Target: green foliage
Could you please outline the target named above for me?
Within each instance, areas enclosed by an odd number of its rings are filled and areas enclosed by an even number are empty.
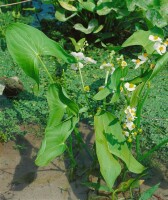
[[[68,54],[56,43],[48,38],[41,32],[27,25],[16,23],[9,26],[6,33],[7,42],[10,53],[13,58],[27,74],[39,84],[40,80],[39,71],[39,64],[41,70],[45,71],[50,79],[50,84],[47,91],[47,98],[49,109],[49,116],[44,138],[35,163],[40,166],[45,166],[56,157],[61,155],[67,149],[74,166],[76,166],[73,154],[72,141],[71,133],[75,129],[79,119],[79,107],[81,112],[87,112],[92,118],[94,115],[94,124],[96,140],[96,152],[100,167],[101,173],[111,192],[116,180],[123,169],[123,176],[128,171],[139,174],[143,172],[145,167],[138,162],[131,153],[131,142],[136,138],[136,152],[138,159],[140,154],[139,145],[139,137],[136,136],[140,126],[141,110],[148,93],[145,92],[146,86],[150,87],[149,81],[163,68],[167,61],[167,52],[164,56],[160,55],[157,49],[152,59],[156,64],[156,69],[149,68],[148,63],[144,64],[140,74],[137,73],[136,77],[131,80],[127,80],[128,68],[128,64],[121,55],[115,64],[112,63],[115,57],[115,52],[111,52],[105,59],[109,63],[102,64],[101,69],[105,70],[106,77],[104,84],[102,81],[100,86],[105,86],[105,88],[93,97],[96,100],[103,100],[103,102],[97,102],[92,105],[92,94],[97,92],[90,93],[90,87],[86,83],[82,75],[83,65],[88,65],[89,73],[93,75],[97,79],[97,74],[92,74],[89,62],[94,64],[97,62],[89,57],[85,57],[81,52],[74,53],[74,57]],[[78,102],[79,106],[69,98],[61,84],[65,86],[66,90],[69,91],[67,85],[71,87],[70,80],[65,80],[66,67],[63,68],[63,76],[60,80],[60,84],[51,75],[42,55],[55,57],[71,65],[72,69],[79,70],[74,72],[74,76],[69,75],[73,80],[78,74],[77,87],[81,86],[82,91],[76,93],[76,98],[80,95],[84,97],[82,103]],[[143,46],[152,55],[153,44],[148,44],[148,38],[151,33],[147,32],[142,40],[136,44]],[[123,46],[130,46],[135,44],[137,37],[140,37],[144,32],[138,32],[129,38]],[[111,12],[111,2],[107,1],[99,1],[101,7],[106,8],[105,13]],[[74,9],[72,4],[67,1],[65,2],[60,1],[59,4],[66,10]],[[132,184],[129,180],[119,186],[119,190],[127,190]],[[80,47],[80,42],[84,44],[84,38],[77,43],[72,37],[71,40],[76,48]],[[118,106],[118,101],[122,101],[123,98],[124,100],[118,108],[118,113],[115,117],[112,113],[115,113],[114,108]],[[95,89],[100,82],[98,78],[98,84],[93,84]],[[69,138],[70,147],[67,146],[67,139]],[[129,106],[138,106],[135,109]],[[63,64],[59,66],[63,67]],[[93,72],[97,71],[93,69]],[[22,46],[20,44],[21,40]]]
[[[109,113],[102,113],[95,115],[95,121],[96,143],[96,148],[98,159],[100,164],[101,172],[105,178],[106,182],[110,184],[114,183],[116,179],[120,172],[119,171],[121,168],[118,162],[112,155],[114,155],[118,157],[123,161],[124,161],[130,171],[136,173],[142,173],[145,168],[138,162],[135,159],[132,155],[126,143],[125,138],[122,133],[122,129],[116,117],[115,117]],[[107,167],[107,161],[103,159],[107,159],[108,158],[103,155],[109,155],[108,163],[109,162],[108,166],[112,166],[108,168]],[[110,176],[108,175],[111,174],[111,168],[113,168],[114,172],[115,173]],[[112,183],[108,181],[113,181]]]
[[[154,29],[147,31],[140,30],[136,32],[127,39],[122,45],[122,47],[134,46],[135,45],[140,45],[145,49],[148,54],[152,54],[154,51],[153,46],[153,42],[152,42],[148,39],[149,37],[149,35],[155,34],[162,38],[164,35],[162,30],[157,28],[154,28]],[[140,40],[138,39],[141,38]]]
[[[19,23],[15,23],[8,26],[8,28],[6,31],[6,38],[8,46],[8,49],[10,53],[13,58],[22,69],[23,69],[26,74],[32,78],[39,84],[39,66],[43,65],[42,58],[41,56],[46,56],[48,55],[57,57],[58,59],[62,59],[66,62],[70,62],[71,63],[76,62],[74,58],[66,53],[57,43],[50,39],[41,32],[38,30],[34,28],[24,24]],[[20,45],[20,41],[21,43],[23,45]]]
[[[45,137],[42,143],[42,145],[39,152],[37,156],[36,163],[39,166],[44,166],[48,164],[56,157],[60,155],[66,150],[66,146],[65,142],[73,130],[75,126],[78,121],[78,108],[76,104],[69,99],[63,90],[60,85],[55,84],[51,84],[49,88],[47,94],[47,98],[49,106],[50,111],[49,112],[49,117],[47,125],[45,132]],[[65,113],[69,114],[65,118]]]
[[[97,34],[98,32],[98,37],[100,37],[100,40],[105,39],[106,37],[112,37],[112,35],[106,36],[108,32],[112,32],[115,34],[119,33],[118,31],[129,29],[131,32],[138,27],[142,27],[139,29],[151,29],[155,26],[161,28],[166,27],[168,22],[167,15],[167,10],[164,8],[167,6],[167,2],[164,0],[154,1],[145,1],[137,0],[139,1],[131,0],[125,0],[121,2],[120,0],[113,1],[109,0],[103,0],[96,1],[92,0],[82,1],[84,0],[72,1],[68,0],[67,2],[63,1],[55,0],[56,14],[55,13],[56,19],[62,22],[69,21],[74,25],[73,28],[86,34],[92,34],[90,33]],[[101,30],[104,34],[99,34]],[[125,16],[128,19],[125,22]],[[136,23],[138,19],[139,23]]]

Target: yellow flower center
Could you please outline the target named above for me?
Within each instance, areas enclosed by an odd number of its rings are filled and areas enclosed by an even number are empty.
[[[140,60],[138,58],[136,61],[136,64],[139,64],[140,62]]]
[[[159,37],[158,36],[154,36],[154,40],[157,40]]]
[[[129,137],[128,140],[129,144],[130,143],[132,142],[132,138]]]
[[[163,46],[160,46],[159,49],[161,51],[165,50],[164,49]]]
[[[145,58],[146,57],[149,55],[146,53],[143,54]]]
[[[134,88],[134,84],[130,83],[129,86],[129,88]]]

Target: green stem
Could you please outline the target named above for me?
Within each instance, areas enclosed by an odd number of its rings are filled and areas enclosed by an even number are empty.
[[[84,87],[84,83],[82,73],[80,67],[78,66],[79,71],[80,75],[80,77],[82,85],[83,90],[85,93]]]
[[[87,103],[90,110],[91,110],[91,106],[90,105],[89,100],[86,94],[85,90],[84,86],[85,88],[82,74],[81,69],[78,64],[78,68],[79,70],[80,76],[82,87],[85,97],[85,99]]]
[[[167,143],[168,143],[168,139],[167,139],[163,141],[159,144],[154,147],[149,151],[143,155],[140,159],[141,162],[143,160],[152,154],[153,152],[157,150],[162,146]]]
[[[107,84],[109,75],[109,71],[106,71],[105,83],[105,87]]]
[[[70,146],[69,144],[70,147],[67,146],[67,150],[72,162],[71,166],[72,166],[73,169],[76,165],[76,162],[73,154],[72,141],[72,135],[69,136]]]
[[[52,77],[44,63],[39,55],[37,55],[37,56],[41,63],[49,78],[51,83],[54,83],[54,81]]]

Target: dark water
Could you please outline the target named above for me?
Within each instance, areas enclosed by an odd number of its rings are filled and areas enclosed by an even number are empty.
[[[39,27],[41,26],[40,23],[42,20],[54,20],[55,18],[55,9],[53,5],[51,4],[45,4],[41,2],[43,1],[37,0],[33,0],[32,3],[32,7],[36,7],[34,8],[38,11],[36,13],[32,14],[33,18],[34,18],[32,23],[31,25],[35,27]]]

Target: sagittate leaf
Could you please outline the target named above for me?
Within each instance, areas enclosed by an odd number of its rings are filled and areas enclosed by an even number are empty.
[[[149,200],[158,188],[160,184],[160,183],[154,186],[142,193],[140,199],[138,200]]]
[[[106,143],[108,146],[108,151],[114,155],[118,157],[123,161],[124,161],[130,171],[136,173],[142,173],[145,168],[134,158],[129,149],[125,141],[125,138],[122,133],[122,129],[116,117],[111,114],[107,112],[103,114],[98,116],[99,120],[99,128],[102,132],[103,129],[103,133],[102,133],[106,139]],[[101,127],[102,125],[102,129]]]
[[[139,30],[130,36],[122,45],[122,47],[125,47],[137,45],[143,46],[145,50],[146,50],[148,54],[152,54],[154,51],[153,44],[154,46],[153,42],[149,40],[149,35],[153,34],[155,35],[159,35],[157,36],[163,37],[163,35],[164,35],[162,30],[158,28],[155,28],[149,31],[147,31]],[[140,38],[142,39],[139,39]]]
[[[57,84],[51,84],[49,88],[47,93],[47,97],[49,108],[49,118],[45,132],[45,137],[42,142],[42,144],[37,156],[35,163],[39,166],[45,166],[50,162],[56,157],[60,155],[66,150],[66,146],[65,142],[73,130],[75,126],[78,121],[78,114],[79,110],[77,105],[72,101],[68,98],[61,86]],[[66,118],[65,113],[69,113],[68,114]]]
[[[104,132],[108,122],[107,123],[104,121],[106,116],[106,112],[105,114],[96,115],[94,119],[94,123],[96,140],[96,151],[98,160],[100,165],[100,169],[101,173],[105,180],[109,188],[113,188],[111,187],[113,186],[115,181],[119,175],[121,171],[121,167],[119,163],[118,162],[109,151],[107,141],[104,135]]]
[[[17,64],[23,69],[26,74],[32,78],[39,84],[39,66],[41,66],[42,59],[41,56],[45,56],[49,55],[63,60],[68,63],[72,63],[76,62],[75,58],[67,53],[59,44],[54,41],[50,39],[43,33],[37,29],[34,28],[25,24],[19,23],[13,23],[8,26],[8,27],[6,31],[6,38],[8,49],[12,57]]]
[[[88,26],[86,29],[82,24],[78,23],[74,25],[74,27],[75,29],[85,33],[85,34],[89,34],[94,31],[95,28],[98,27],[98,21],[95,19],[91,19],[93,20],[89,21]]]

